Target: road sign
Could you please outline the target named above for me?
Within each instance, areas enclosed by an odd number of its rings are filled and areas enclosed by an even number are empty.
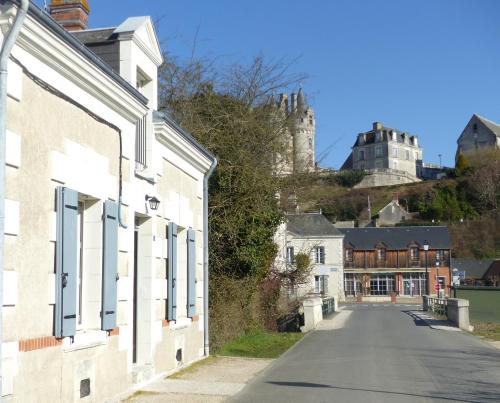
[[[439,284],[435,284],[434,289],[436,290],[434,291],[439,291],[440,287],[440,285]]]

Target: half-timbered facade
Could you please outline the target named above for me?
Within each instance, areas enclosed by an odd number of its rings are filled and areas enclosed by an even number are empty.
[[[349,228],[340,230],[345,234],[344,245],[344,287],[347,298],[359,295],[388,296],[394,293],[401,296],[420,296],[426,294],[426,266],[428,274],[430,294],[442,294],[449,295],[451,242],[447,227],[390,227],[386,228]]]

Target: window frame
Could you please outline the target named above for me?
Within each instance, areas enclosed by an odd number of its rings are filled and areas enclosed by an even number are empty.
[[[386,249],[384,248],[377,248],[377,260],[380,261],[386,261]]]
[[[294,264],[295,262],[295,258],[294,247],[292,246],[287,246],[286,249],[286,263],[290,264]]]
[[[326,257],[325,256],[325,247],[323,246],[317,246],[314,248],[315,262],[317,264],[325,264]]]
[[[344,253],[344,257],[346,262],[353,262],[354,258],[354,250],[351,248],[346,248]]]
[[[416,246],[412,246],[409,248],[410,260],[410,261],[417,262],[415,261],[420,261],[420,251],[418,247]],[[414,255],[414,251],[416,251],[416,258]]]

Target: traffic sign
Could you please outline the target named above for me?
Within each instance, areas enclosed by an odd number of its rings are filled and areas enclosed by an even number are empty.
[[[436,290],[434,291],[439,291],[440,287],[440,285],[439,284],[435,284],[434,289]]]

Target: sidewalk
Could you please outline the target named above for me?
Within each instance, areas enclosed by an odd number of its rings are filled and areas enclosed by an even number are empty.
[[[196,365],[192,369],[188,368],[177,375],[153,383],[143,388],[124,402],[131,403],[158,403],[162,402],[211,403],[223,402],[238,392],[257,374],[269,365],[274,360],[270,359],[263,359],[232,357],[210,357],[207,362]]]
[[[463,331],[448,320],[444,319],[437,319],[431,314],[427,312],[419,310],[414,311],[408,311],[404,312],[410,316],[416,321],[422,321],[426,323],[430,328],[438,330],[452,331],[457,332]]]

